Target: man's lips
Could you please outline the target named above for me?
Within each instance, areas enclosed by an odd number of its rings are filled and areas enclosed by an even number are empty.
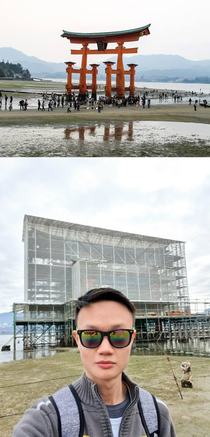
[[[96,363],[100,368],[107,369],[108,369],[114,366],[115,363],[111,361],[99,361]]]

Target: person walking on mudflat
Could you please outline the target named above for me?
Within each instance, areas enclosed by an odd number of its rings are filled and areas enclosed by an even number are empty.
[[[176,437],[175,432],[167,406],[148,392],[142,389],[128,377],[124,370],[129,360],[131,349],[136,333],[134,326],[135,316],[135,308],[128,298],[119,291],[111,288],[101,288],[91,290],[77,299],[75,306],[75,317],[76,329],[73,334],[79,350],[84,369],[82,376],[71,385],[60,390],[48,398],[39,398],[30,409],[26,411],[19,423],[14,428],[13,437],[159,437]]]

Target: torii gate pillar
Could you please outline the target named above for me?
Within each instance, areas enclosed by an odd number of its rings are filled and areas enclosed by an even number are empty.
[[[67,68],[66,67],[67,77],[67,84],[66,86],[67,94],[70,94],[71,96],[72,90],[72,81],[73,65],[76,63],[72,62],[66,62]]]
[[[99,64],[90,64],[90,65],[92,68],[92,97],[94,100],[95,102],[97,99],[97,75],[98,71],[97,66],[98,68]]]
[[[135,66],[136,68],[137,64],[127,64],[130,69],[130,96],[134,96],[135,92],[134,77],[135,79]]]
[[[82,55],[82,61],[80,77],[80,83],[79,94],[82,96],[86,96],[87,94],[86,74],[87,66],[87,56],[88,44],[86,43],[83,44]]]
[[[105,73],[106,71],[106,81],[105,94],[107,97],[111,97],[112,88],[111,83],[112,67],[115,63],[110,61],[105,62],[104,63],[106,66]]]
[[[117,97],[122,98],[125,96],[125,81],[124,74],[123,55],[123,43],[119,43],[117,49],[118,54],[117,63],[116,85],[117,91]]]

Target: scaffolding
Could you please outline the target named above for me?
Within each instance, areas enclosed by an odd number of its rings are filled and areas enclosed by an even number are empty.
[[[41,347],[52,347],[65,346],[65,323],[64,306],[63,304],[23,303],[13,303],[14,325],[14,353],[16,350],[16,341],[19,337],[23,339],[23,350],[28,351]]]
[[[24,301],[49,303],[56,302],[66,302],[81,295],[91,288],[106,287],[116,288],[126,295],[130,300],[137,301],[177,302],[180,308],[188,307],[189,300],[185,254],[185,242],[172,240],[104,229],[26,215],[24,219],[23,230],[24,252]]]

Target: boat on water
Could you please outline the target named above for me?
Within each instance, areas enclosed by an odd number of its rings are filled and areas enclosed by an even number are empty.
[[[1,351],[10,351],[11,350],[11,346],[9,345],[4,345],[3,347],[2,345]]]

